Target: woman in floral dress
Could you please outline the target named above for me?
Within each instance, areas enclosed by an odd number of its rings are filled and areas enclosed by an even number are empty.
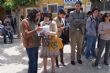
[[[43,58],[44,68],[44,73],[47,73],[47,58],[51,58],[52,68],[52,73],[55,73],[55,64],[54,66],[55,62],[55,56],[56,58],[59,54],[58,44],[56,40],[57,38],[57,26],[55,22],[51,21],[50,22],[50,18],[48,14],[44,14],[44,21],[41,22],[41,26],[45,26],[50,28],[48,29],[51,31],[47,32],[44,32],[41,34],[42,38],[42,48],[40,57]]]

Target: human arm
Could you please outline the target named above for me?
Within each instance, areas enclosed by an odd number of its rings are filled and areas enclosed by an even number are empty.
[[[38,33],[36,32],[41,30],[43,29],[37,26],[36,25],[35,29],[30,30],[28,21],[27,20],[23,20],[21,24],[22,30],[22,34],[26,37],[24,38],[28,38],[34,36],[34,34]]]
[[[103,26],[105,25],[102,23],[100,23],[98,27],[98,34],[100,35],[104,35],[105,34],[107,30],[104,30]]]

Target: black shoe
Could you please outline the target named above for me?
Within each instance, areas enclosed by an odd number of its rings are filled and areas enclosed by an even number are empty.
[[[109,65],[108,62],[104,61],[104,64],[108,66]]]
[[[71,61],[71,64],[74,65],[75,65],[75,61]]]
[[[94,64],[93,62],[92,67],[97,67],[99,65],[95,63]]]
[[[12,43],[13,43],[13,40],[9,41]]]
[[[59,68],[59,65],[56,65],[57,68]]]
[[[62,63],[61,61],[62,66],[66,66],[63,61]]]
[[[63,64],[61,65],[65,67],[67,65]]]
[[[62,65],[63,66],[65,67],[66,66],[63,62]]]
[[[10,45],[12,42],[13,44],[13,40],[9,40]]]
[[[82,64],[82,60],[77,60],[79,64]]]

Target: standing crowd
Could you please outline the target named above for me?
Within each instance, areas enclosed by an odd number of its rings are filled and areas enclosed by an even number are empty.
[[[102,53],[105,47],[104,57],[104,61],[102,62],[106,65],[110,65],[108,63],[108,59],[110,52],[109,53],[110,45],[110,13],[106,13],[102,15],[101,15],[99,10],[97,8],[93,8],[91,12],[90,10],[87,14],[81,10],[82,6],[82,3],[79,1],[75,3],[75,10],[69,14],[66,14],[64,10],[63,9],[59,10],[57,16],[54,18],[52,18],[52,13],[43,13],[41,14],[39,10],[34,9],[28,14],[27,18],[23,19],[21,24],[21,28],[22,38],[23,44],[26,49],[27,54],[29,59],[29,64],[28,73],[37,73],[38,61],[38,51],[39,46],[41,46],[40,57],[43,58],[44,72],[44,73],[48,73],[47,68],[48,57],[49,58],[51,58],[52,71],[50,72],[55,73],[56,73],[55,68],[55,64],[56,62],[56,67],[60,68],[59,62],[59,58],[58,58],[60,55],[60,63],[64,66],[66,66],[64,61],[63,58],[63,49],[64,45],[69,43],[70,42],[71,49],[71,53],[70,55],[71,59],[70,61],[73,66],[76,64],[76,60],[79,64],[83,64],[83,62],[81,58],[82,54],[84,55],[87,60],[95,60],[93,64],[92,65],[93,67],[97,67],[99,65],[101,57],[102,57]],[[96,43],[96,42],[98,42],[97,46]]]

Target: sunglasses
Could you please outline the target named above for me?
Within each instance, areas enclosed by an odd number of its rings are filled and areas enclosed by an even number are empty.
[[[110,15],[105,16],[108,17],[110,17]]]

